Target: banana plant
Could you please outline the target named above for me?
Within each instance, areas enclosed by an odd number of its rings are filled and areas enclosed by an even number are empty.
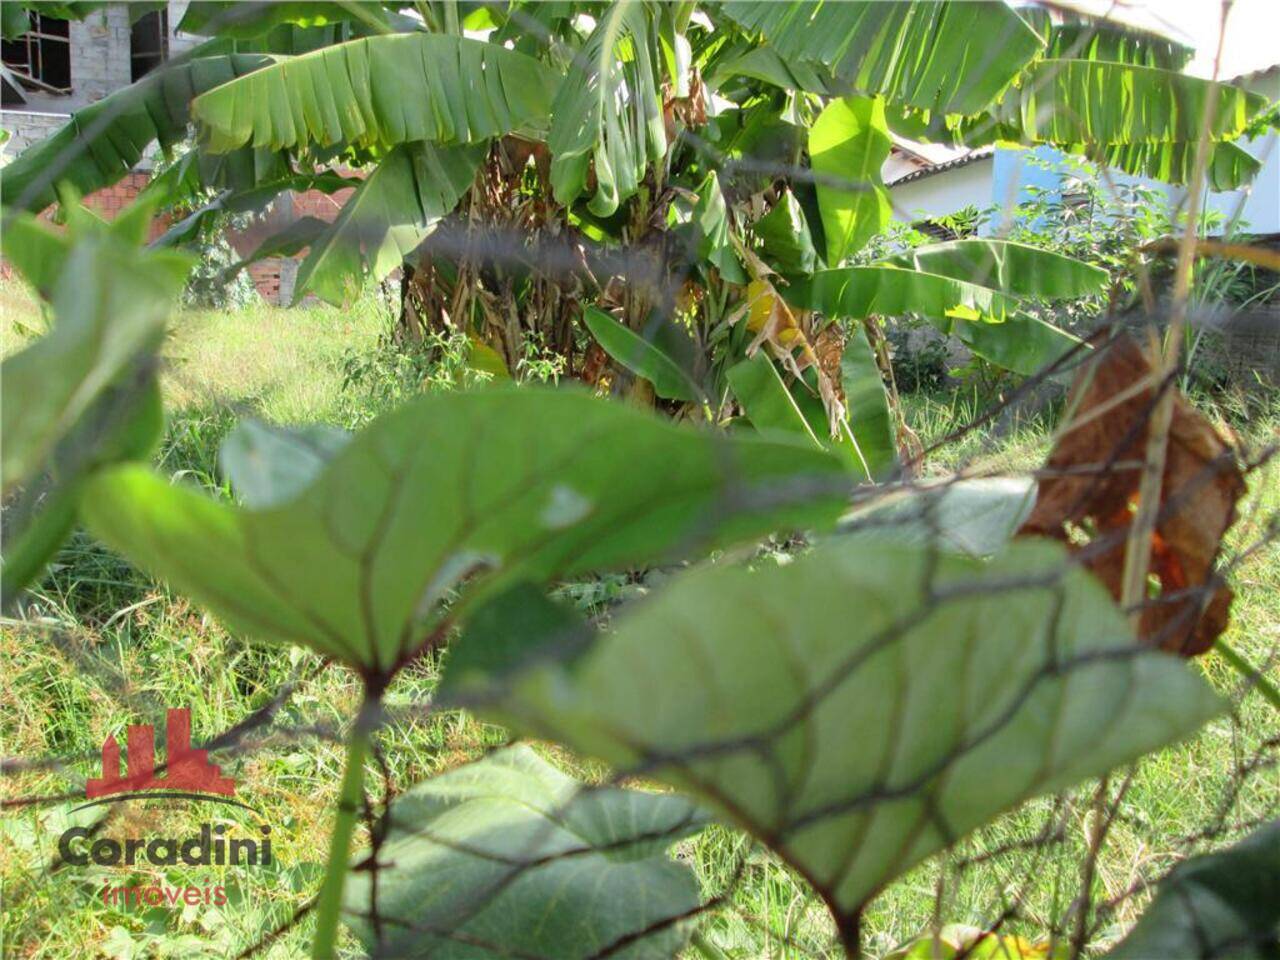
[[[351,730],[327,870],[317,897],[313,956],[333,957],[342,919],[373,952],[467,957],[524,949],[533,930],[553,956],[677,955],[705,903],[668,847],[714,818],[755,834],[821,893],[850,952],[865,905],[898,876],[1017,803],[1079,782],[1191,733],[1223,704],[1179,659],[1136,644],[1123,612],[1056,544],[982,536],[983,560],[925,543],[835,535],[805,557],[778,569],[701,564],[603,631],[547,598],[553,582],[587,572],[683,561],[776,533],[834,531],[853,487],[898,470],[897,413],[885,388],[879,318],[919,314],[994,363],[1028,375],[1081,345],[1027,312],[1027,304],[1096,294],[1107,276],[1089,265],[1014,242],[968,239],[869,261],[866,251],[890,217],[880,171],[894,135],[1057,144],[1105,163],[1182,177],[1204,105],[1225,182],[1249,175],[1229,144],[1263,115],[1258,97],[1180,75],[1177,48],[1140,36],[1069,32],[995,2],[457,4],[433,3],[193,4],[182,24],[208,40],[141,81],[88,108],[4,169],[5,253],[52,304],[53,330],[4,364],[4,472],[36,517],[17,551],[6,542],[5,594],[34,575],[79,515],[102,540],[257,641],[302,645],[355,672],[366,696]],[[342,303],[401,265],[414,322],[463,329],[500,368],[514,369],[526,335],[551,341],[577,379],[632,402],[516,386],[419,398],[355,434],[242,425],[221,454],[238,504],[172,482],[143,463],[159,427],[153,358],[187,260],[176,252],[198,222],[142,247],[145,204],[109,226],[84,220],[73,196],[121,179],[155,142],[168,153],[193,136],[192,153],[151,191],[150,202],[203,195],[227,208],[358,171],[361,182],[336,221],[267,240],[265,250],[310,247],[297,288]],[[395,853],[383,892],[394,932],[363,909],[377,894],[377,847],[353,865],[349,856],[383,692],[407,665],[450,647],[441,699],[607,762],[620,778],[673,788],[683,796],[573,783],[525,749],[504,752],[402,794],[375,832]],[[69,232],[49,232],[33,215],[60,197]],[[95,4],[63,4],[66,16],[84,16]]]
[[[719,326],[748,296],[729,244],[682,243],[680,206],[692,196],[779,275],[782,296],[816,316],[797,318],[807,340],[835,320],[849,333],[862,318],[824,297],[798,302],[795,290],[824,291],[890,217],[879,169],[895,134],[973,144],[1005,140],[1053,144],[1123,169],[1183,181],[1189,170],[1201,107],[1215,98],[1211,171],[1217,186],[1237,186],[1257,167],[1234,143],[1266,105],[1251,93],[1181,75],[1189,51],[1168,40],[1089,21],[1052,24],[1041,14],[996,3],[663,3],[629,0],[603,5],[418,5],[389,2],[197,5],[187,10],[179,29],[208,38],[189,54],[76,116],[61,133],[10,163],[0,197],[6,206],[36,211],[52,202],[54,185],[65,178],[83,193],[109,184],[135,165],[152,141],[168,151],[194,132],[198,159],[186,171],[232,208],[246,192],[259,200],[332,168],[360,170],[364,181],[343,217],[314,242],[295,291],[343,303],[402,264],[439,290],[418,290],[418,302],[462,304],[463,318],[434,311],[427,324],[463,324],[515,368],[525,333],[499,318],[538,305],[532,331],[576,329],[553,339],[571,370],[582,371],[591,327],[580,305],[587,299],[635,333],[673,324],[681,299],[694,298],[699,387],[717,401],[726,396],[724,370],[751,357]],[[860,291],[841,303],[922,314],[990,361],[1026,375],[1072,346],[1070,337],[1014,311],[983,312],[961,277],[898,263],[911,277],[870,272],[844,277]],[[528,269],[430,238],[451,223],[483,224],[501,233],[515,219],[531,237],[568,236],[584,248],[583,269]],[[612,253],[652,242],[679,248],[681,267],[629,292],[625,304],[607,296]],[[595,378],[608,384],[645,376],[600,343],[620,377]],[[841,405],[824,396],[830,436],[841,433]],[[773,142],[780,151],[775,169],[750,170]],[[791,390],[810,393],[780,357],[774,357]],[[742,405],[714,403],[712,413],[732,416]],[[1098,96],[1097,90],[1132,89],[1126,98]],[[819,382],[817,392],[840,394],[840,384]],[[68,16],[84,16],[90,5],[66,5]],[[563,294],[547,308],[547,284]]]

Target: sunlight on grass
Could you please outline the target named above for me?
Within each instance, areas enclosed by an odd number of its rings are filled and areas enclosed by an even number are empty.
[[[164,353],[166,362],[165,385],[167,403],[180,410],[223,406],[285,423],[331,418],[342,381],[340,362],[346,350],[367,348],[390,320],[374,301],[366,300],[345,311],[325,305],[293,310],[264,305],[237,312],[187,311],[178,315]]]
[[[38,299],[26,284],[16,278],[0,278],[0,356],[7,356],[24,346],[31,338],[45,331],[45,319]]]

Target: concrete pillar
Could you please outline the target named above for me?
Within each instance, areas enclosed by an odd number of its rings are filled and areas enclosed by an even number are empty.
[[[106,7],[95,11],[83,20],[69,22],[69,33],[71,48],[71,79],[75,101],[89,104],[100,99],[131,82],[130,54],[130,15],[127,3],[109,3]]]

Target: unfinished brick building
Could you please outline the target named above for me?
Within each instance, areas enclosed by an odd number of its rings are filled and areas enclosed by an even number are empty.
[[[189,0],[170,0],[166,9],[142,12],[125,2],[108,3],[80,21],[68,21],[37,12],[29,13],[31,31],[3,44],[4,73],[0,78],[3,100],[0,123],[11,139],[3,146],[3,157],[10,158],[61,128],[74,112],[136,81],[174,55],[194,47],[203,39],[176,31]],[[253,250],[262,238],[304,215],[332,222],[351,191],[341,191],[331,196],[318,192],[284,195],[274,203],[261,224],[228,238],[242,256]],[[159,154],[153,149],[135,172],[86,198],[87,203],[108,219],[133,200],[150,179],[150,171]],[[270,303],[289,302],[300,256],[296,258],[269,258],[253,265],[250,270],[260,295]]]

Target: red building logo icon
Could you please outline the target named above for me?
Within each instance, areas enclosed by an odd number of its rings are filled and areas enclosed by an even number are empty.
[[[152,725],[129,725],[127,729],[127,770],[121,777],[120,748],[114,736],[108,736],[102,747],[102,776],[87,780],[86,795],[89,799],[126,793],[136,793],[151,790],[178,791],[233,796],[235,780],[221,775],[220,767],[208,760],[206,750],[192,748],[190,740],[191,727],[190,708],[167,709],[166,738],[167,762],[158,776],[155,767],[155,731]]]

